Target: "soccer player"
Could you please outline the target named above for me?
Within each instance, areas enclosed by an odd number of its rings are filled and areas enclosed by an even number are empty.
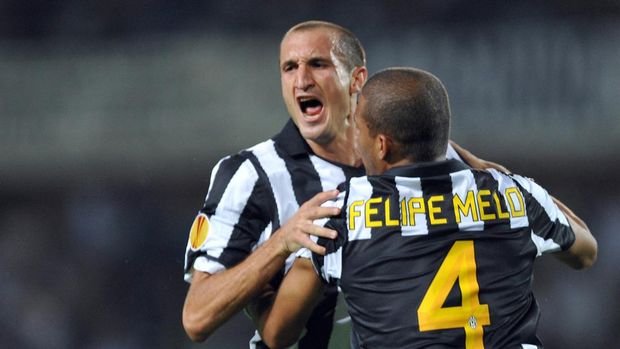
[[[326,255],[301,250],[298,258],[283,281],[272,308],[268,311],[261,331],[265,342],[273,348],[280,348],[301,331],[301,325],[325,285],[340,285],[352,319],[354,346],[361,348],[543,348],[536,334],[539,310],[532,291],[532,275],[535,258],[552,252],[570,266],[578,269],[591,266],[597,258],[597,244],[585,223],[570,210],[530,179],[496,170],[474,170],[462,162],[446,159],[450,122],[450,112],[447,93],[441,82],[430,73],[412,68],[393,68],[376,73],[363,87],[354,116],[358,147],[367,173],[365,177],[352,178],[334,205],[342,208],[339,216],[325,220],[324,226],[338,231],[337,239],[319,238],[318,243],[326,248]]]
[[[183,324],[190,338],[197,341],[205,340],[215,329],[244,307],[252,318],[257,318],[277,287],[285,269],[294,259],[290,252],[280,250],[279,237],[296,234],[303,237],[308,233],[320,234],[323,229],[311,224],[314,219],[335,214],[339,210],[320,208],[322,202],[335,196],[338,192],[332,190],[352,176],[364,175],[360,159],[353,150],[352,108],[355,104],[356,97],[367,77],[365,52],[359,41],[349,30],[332,23],[312,21],[293,26],[285,35],[281,43],[279,61],[283,99],[291,118],[279,134],[268,140],[221,160],[214,168],[206,200],[192,226],[185,256],[185,279],[191,282],[183,309]],[[326,288],[316,309],[305,325],[307,333],[299,342],[299,348],[326,348],[331,332],[337,295],[337,288]],[[254,337],[249,347],[264,348],[259,336]],[[306,237],[305,244],[321,249]],[[318,197],[302,205],[318,193]]]
[[[192,226],[185,256],[185,280],[191,282],[183,309],[183,325],[191,340],[202,341],[243,307],[261,328],[263,310],[270,305],[286,266],[290,266],[294,259],[290,251],[299,243],[317,252],[325,250],[308,238],[308,234],[329,236],[335,232],[312,224],[313,220],[338,213],[339,209],[320,207],[323,202],[335,197],[337,186],[351,177],[364,175],[360,159],[354,150],[352,113],[359,92],[367,77],[365,52],[359,41],[349,30],[328,22],[312,21],[301,23],[291,28],[282,38],[279,60],[283,98],[291,118],[279,134],[268,140],[219,161],[213,170],[207,197]],[[332,320],[337,299],[336,287],[326,287],[314,311],[303,324],[307,334],[299,342],[299,348],[326,348],[332,329]],[[469,160],[482,167],[490,164],[470,155]],[[264,347],[258,335],[251,341],[251,347]],[[448,156],[458,158],[458,154],[450,147]]]

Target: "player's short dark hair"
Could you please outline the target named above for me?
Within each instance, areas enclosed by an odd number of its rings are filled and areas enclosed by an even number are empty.
[[[396,144],[394,151],[387,160],[394,161],[404,158],[408,158],[417,162],[432,161],[445,154],[449,138],[450,128],[450,109],[447,91],[440,80],[429,72],[413,68],[391,68],[381,71],[370,77],[363,88],[361,93],[365,100],[365,105],[362,116],[366,122],[370,132],[374,136],[379,133],[389,136]]]
[[[336,35],[333,44],[334,53],[342,64],[350,71],[357,67],[361,67],[366,65],[366,56],[365,51],[359,39],[348,29],[336,24],[330,22],[314,20],[299,23],[288,30],[284,37],[293,32],[309,30],[320,28],[324,28],[333,31]]]

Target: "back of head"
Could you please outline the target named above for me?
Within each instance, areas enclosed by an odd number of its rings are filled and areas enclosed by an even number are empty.
[[[329,22],[316,20],[312,20],[299,23],[288,30],[284,37],[288,36],[290,33],[320,29],[332,31],[335,34],[333,38],[333,52],[341,63],[343,64],[348,71],[352,71],[356,67],[361,67],[366,65],[366,57],[364,48],[358,38],[348,29],[336,24]]]
[[[433,75],[423,70],[412,68],[390,68],[379,72],[370,77],[363,88],[361,93],[365,101],[365,108],[363,116],[372,135],[380,133],[390,137],[395,144],[394,148],[387,161],[394,162],[406,158],[415,162],[433,161],[441,158],[445,155],[450,133],[450,110],[448,96],[445,88],[439,79]]]

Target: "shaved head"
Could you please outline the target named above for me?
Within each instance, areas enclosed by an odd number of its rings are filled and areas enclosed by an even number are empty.
[[[343,27],[333,23],[324,21],[313,20],[311,21],[305,21],[294,26],[284,35],[284,39],[291,33],[303,31],[308,31],[318,29],[324,29],[335,33],[332,39],[333,51],[341,64],[346,68],[348,72],[352,71],[355,67],[361,67],[366,65],[366,59],[365,52],[358,38],[349,30]]]
[[[426,71],[412,68],[390,68],[377,73],[368,80],[362,90],[361,95],[365,99],[364,110],[360,110],[360,115],[365,121],[371,135],[375,135],[380,133],[390,137],[395,144],[394,151],[386,161],[393,162],[406,158],[416,162],[433,161],[442,156],[446,153],[450,130],[450,109],[447,91],[439,79]]]

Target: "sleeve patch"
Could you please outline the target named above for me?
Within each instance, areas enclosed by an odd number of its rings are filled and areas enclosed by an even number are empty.
[[[205,242],[208,235],[210,223],[205,213],[199,213],[196,217],[191,227],[190,232],[190,245],[192,250],[195,251],[199,249],[203,244]]]

